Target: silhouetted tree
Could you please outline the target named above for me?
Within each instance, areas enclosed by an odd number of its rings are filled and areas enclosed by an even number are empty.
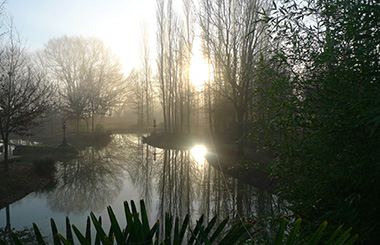
[[[194,87],[190,82],[189,71],[190,61],[192,56],[192,52],[194,35],[193,24],[194,16],[191,1],[184,1],[183,5],[184,9],[184,13],[180,14],[174,11],[172,0],[166,1],[157,1],[157,21],[158,25],[157,34],[158,59],[157,60],[159,84],[160,88],[160,98],[163,110],[165,130],[168,132],[175,132],[184,131],[186,125],[188,133],[190,130],[190,113],[194,111],[193,94]]]
[[[258,22],[261,17],[258,12],[269,7],[266,0],[251,0],[231,1],[221,0],[217,1],[203,0],[201,3],[201,10],[199,14],[200,24],[203,34],[202,36],[205,44],[207,57],[212,63],[215,76],[214,83],[212,87],[215,92],[223,96],[233,107],[235,112],[234,119],[236,123],[236,131],[239,138],[244,136],[243,123],[249,119],[249,106],[253,100],[253,92],[256,79],[255,74],[251,72],[253,67],[259,64],[261,55],[264,53],[269,43],[266,31],[266,25],[262,22]],[[238,151],[243,154],[243,140],[239,140]]]
[[[52,91],[50,84],[47,82],[45,74],[38,70],[32,63],[26,54],[25,50],[22,46],[19,38],[14,32],[12,24],[11,24],[1,49],[0,56],[0,132],[3,142],[5,151],[4,154],[4,170],[8,173],[8,153],[9,133],[23,134],[27,134],[29,128],[38,124],[36,119],[43,116],[44,112],[49,108]]]
[[[166,40],[165,35],[165,12],[164,14],[165,0],[157,0],[156,16],[157,20],[157,52],[158,56],[157,61],[158,75],[160,87],[161,97],[161,102],[163,110],[163,116],[165,132],[169,131],[168,130],[168,125],[166,113],[166,95],[167,91],[166,90],[164,73],[165,65],[165,58],[164,60],[165,52],[165,44]]]

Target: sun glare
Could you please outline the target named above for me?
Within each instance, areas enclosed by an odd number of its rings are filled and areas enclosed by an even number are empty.
[[[205,82],[209,79],[209,70],[208,65],[205,59],[200,57],[193,57],[190,64],[190,82],[197,88],[203,86]]]
[[[207,148],[205,146],[201,145],[195,145],[190,151],[192,157],[199,166],[203,166],[205,162],[205,156],[207,152]]]

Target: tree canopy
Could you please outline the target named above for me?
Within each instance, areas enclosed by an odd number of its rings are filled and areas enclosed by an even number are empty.
[[[62,99],[61,107],[66,117],[77,119],[77,128],[80,119],[92,117],[92,129],[94,129],[94,118],[95,114],[104,114],[117,102],[119,93],[124,81],[124,77],[121,71],[121,65],[119,60],[104,44],[100,39],[94,38],[72,37],[64,36],[60,38],[51,39],[46,45],[42,55],[43,62],[50,72],[53,78],[58,84],[59,90],[59,94]]]
[[[10,133],[23,134],[27,134],[29,128],[38,124],[37,119],[43,116],[46,110],[50,107],[53,90],[44,73],[36,67],[28,57],[19,40],[11,28],[5,37],[7,39],[1,47],[0,56],[0,133],[4,144],[5,154],[4,152],[5,171],[8,171],[8,145]]]

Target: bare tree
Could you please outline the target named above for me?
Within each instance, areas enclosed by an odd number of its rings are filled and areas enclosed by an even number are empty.
[[[267,4],[265,0],[239,0],[235,1],[221,0],[215,1],[207,0],[203,0],[201,4],[200,19],[200,25],[202,29],[204,41],[208,58],[212,63],[215,76],[214,81],[213,90],[224,97],[234,107],[235,113],[236,129],[238,137],[244,138],[243,122],[249,118],[248,110],[253,100],[253,91],[255,83],[255,74],[252,73],[253,67],[259,63],[260,56],[265,50],[268,43],[264,23],[256,21],[260,18],[258,13],[260,9],[265,9]],[[238,149],[239,153],[243,153],[243,140],[239,140]]]
[[[47,81],[44,74],[36,68],[28,58],[24,49],[21,45],[20,39],[14,33],[12,25],[6,35],[7,38],[1,48],[0,57],[0,132],[3,142],[5,151],[4,154],[4,163],[5,171],[8,172],[8,155],[9,133],[23,134],[27,134],[29,128],[38,124],[36,119],[43,116],[45,111],[49,108],[52,91],[50,84]]]
[[[166,25],[165,20],[165,0],[157,0],[156,16],[157,20],[157,51],[158,55],[157,62],[159,82],[160,86],[161,98],[161,102],[163,110],[163,115],[165,132],[169,131],[168,130],[168,125],[166,113],[166,93],[167,93],[165,85],[164,68],[165,70],[165,44],[166,40],[165,35],[165,29]]]
[[[172,0],[165,1],[157,0],[157,18],[158,28],[157,32],[158,54],[157,65],[159,70],[158,75],[160,86],[160,97],[163,109],[165,130],[167,132],[183,132],[187,125],[187,132],[190,132],[190,115],[193,110],[192,97],[193,85],[190,84],[189,69],[194,36],[193,24],[194,16],[192,9],[192,1],[186,0],[183,3],[184,10],[183,14],[174,11]]]
[[[91,117],[92,121],[92,132],[94,128],[95,114],[105,114],[117,101],[119,89],[123,84],[124,80],[119,59],[108,49],[104,45],[100,39],[93,38],[73,37],[64,36],[60,38],[50,40],[46,45],[43,54],[43,61],[45,65],[51,72],[55,80],[59,83],[60,93],[62,100],[62,110],[70,117],[75,117],[77,124],[77,132],[79,125],[79,120]]]
[[[141,27],[142,32],[141,41],[141,60],[143,80],[143,93],[144,93],[143,97],[146,102],[142,104],[145,108],[145,112],[143,109],[145,116],[145,125],[143,121],[142,126],[147,125],[151,122],[153,111],[153,93],[152,78],[151,57],[149,39],[149,30],[147,24],[143,23]]]
[[[191,120],[191,95],[190,72],[190,63],[192,55],[193,46],[194,38],[194,29],[195,17],[193,5],[192,0],[183,0],[184,20],[184,28],[183,35],[184,47],[182,52],[183,62],[183,72],[184,92],[184,96],[185,100],[184,104],[186,105],[187,131],[190,132],[191,130],[190,122]],[[183,111],[181,108],[181,113]]]

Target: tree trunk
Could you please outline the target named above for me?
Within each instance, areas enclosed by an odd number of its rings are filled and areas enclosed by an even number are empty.
[[[93,110],[92,113],[92,130],[91,130],[93,134],[94,132],[94,128],[95,118],[95,114]]]
[[[9,171],[8,154],[9,150],[8,147],[9,149],[9,134],[7,133],[6,132],[5,137],[3,137],[4,153],[4,170],[7,174]]]
[[[239,156],[243,156],[244,154],[244,134],[243,123],[244,113],[238,110],[237,115],[237,134],[239,138],[237,142],[237,153]]]
[[[11,231],[11,227],[10,216],[10,208],[8,204],[6,207],[6,224],[5,231],[7,232]]]

